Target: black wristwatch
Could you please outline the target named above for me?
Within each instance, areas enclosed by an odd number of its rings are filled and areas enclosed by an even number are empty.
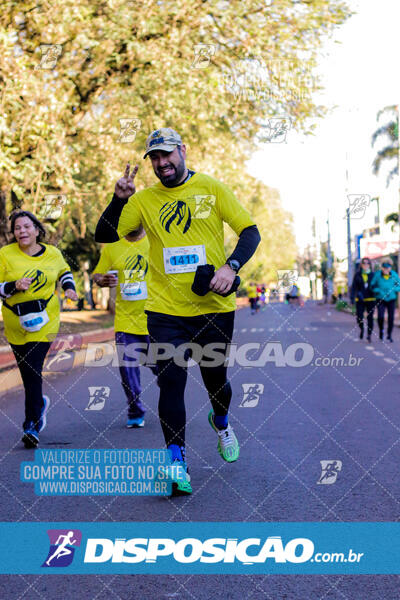
[[[239,261],[238,261],[234,259],[228,259],[225,264],[228,264],[232,270],[236,273],[238,273],[239,270],[241,265],[240,265]]]

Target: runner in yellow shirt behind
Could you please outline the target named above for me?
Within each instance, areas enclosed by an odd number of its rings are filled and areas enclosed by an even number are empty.
[[[142,226],[135,234],[128,235],[114,243],[105,245],[102,249],[100,259],[94,271],[94,281],[101,287],[116,287],[115,322],[114,326],[116,343],[118,350],[120,376],[122,385],[127,398],[128,408],[128,416],[126,424],[127,428],[138,428],[144,426],[145,408],[140,398],[141,392],[140,370],[137,357],[133,355],[137,352],[145,351],[149,341],[147,325],[147,317],[144,311],[144,307],[147,296],[147,283],[149,244],[145,231]],[[156,367],[150,367],[156,376],[157,372]],[[116,274],[106,272],[116,270]],[[130,346],[129,353],[124,351]]]
[[[251,315],[255,314],[257,310],[257,305],[258,297],[257,288],[256,284],[252,282],[249,285],[246,289],[247,295],[249,299],[251,311]]]

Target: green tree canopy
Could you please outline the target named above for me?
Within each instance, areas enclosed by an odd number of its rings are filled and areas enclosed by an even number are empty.
[[[147,185],[155,180],[148,161],[141,162],[145,138],[152,129],[169,125],[178,130],[187,144],[190,166],[215,176],[232,187],[257,218],[265,237],[259,253],[259,264],[281,265],[293,259],[294,245],[288,215],[282,211],[277,194],[244,174],[245,162],[270,118],[284,115],[290,118],[298,130],[310,131],[309,118],[324,115],[324,109],[313,102],[313,91],[319,87],[313,71],[322,39],[350,16],[346,4],[339,0],[315,0],[311,3],[288,0],[255,3],[251,0],[212,1],[202,0],[151,0],[137,1],[115,0],[65,0],[56,6],[48,0],[5,0],[0,9],[0,73],[1,95],[0,128],[0,202],[1,236],[5,239],[5,200],[8,211],[22,204],[40,216],[46,214],[45,195],[64,194],[67,200],[60,218],[50,221],[52,241],[71,248],[68,238],[72,233],[76,242],[87,240],[127,160],[140,163],[138,186]],[[279,241],[286,238],[289,244],[283,249]],[[79,244],[73,243],[74,252],[78,252]]]

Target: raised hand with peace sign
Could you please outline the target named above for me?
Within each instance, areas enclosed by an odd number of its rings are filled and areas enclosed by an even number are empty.
[[[135,193],[136,189],[134,183],[134,179],[137,173],[139,167],[137,164],[133,169],[130,175],[130,163],[127,164],[123,177],[118,180],[115,186],[115,195],[119,198],[124,199],[128,198]]]

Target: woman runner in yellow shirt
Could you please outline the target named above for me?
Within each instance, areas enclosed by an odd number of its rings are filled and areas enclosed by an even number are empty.
[[[54,295],[56,284],[59,279],[67,297],[74,301],[78,299],[72,274],[60,251],[56,247],[41,243],[46,234],[42,223],[30,212],[21,210],[11,215],[11,228],[15,241],[0,249],[0,297],[3,301],[2,310],[5,335],[14,353],[25,389],[25,417],[22,440],[27,448],[36,448],[39,442],[39,434],[46,425],[46,415],[50,400],[42,394],[42,371],[45,357],[59,329],[60,312],[58,299]]]

